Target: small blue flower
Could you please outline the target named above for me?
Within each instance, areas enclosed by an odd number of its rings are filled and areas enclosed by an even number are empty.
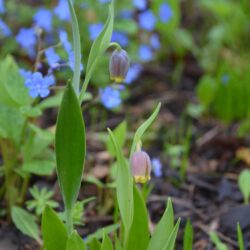
[[[49,32],[52,30],[52,13],[51,11],[44,8],[40,8],[36,13],[33,18],[34,21],[37,26]]]
[[[134,14],[133,11],[125,9],[121,10],[121,11],[119,15],[119,17],[123,18],[124,19],[132,19]]]
[[[105,3],[109,3],[111,1],[109,0],[99,0],[100,3],[104,4]]]
[[[161,177],[162,175],[162,164],[159,158],[153,158],[151,164],[152,162],[152,168],[153,172],[156,177]]]
[[[121,100],[120,91],[111,87],[107,86],[109,87],[103,88],[105,89],[100,89],[99,92],[102,104],[108,109],[112,109],[119,106],[121,104]]]
[[[139,57],[141,60],[146,62],[152,60],[154,56],[152,49],[151,50],[150,46],[146,45],[141,45],[139,48]]]
[[[74,70],[75,59],[74,52],[72,51],[68,53],[69,61],[70,62],[68,62],[70,67],[73,72]],[[84,70],[83,69],[83,65],[81,63],[80,67],[80,71]]]
[[[70,12],[68,4],[69,3],[65,0],[59,0],[57,7],[54,9],[54,13],[57,15],[60,20],[65,21],[69,21],[70,19]]]
[[[26,50],[28,54],[32,57],[34,57],[35,53],[35,46],[37,42],[37,37],[34,29],[32,28],[21,28],[19,31],[19,32],[16,37],[16,39],[19,45]]]
[[[35,98],[39,96],[43,98],[48,96],[50,92],[49,87],[55,84],[55,79],[53,75],[43,77],[43,76],[40,72],[36,72],[32,74],[31,75],[31,76],[26,78],[25,81],[25,86],[29,89],[29,93],[32,98]]]
[[[138,16],[139,26],[143,29],[144,29],[148,31],[153,31],[155,27],[156,23],[156,18],[152,11],[150,10],[148,10],[144,12],[138,15],[140,16]]]
[[[130,65],[132,66],[130,67],[125,80],[125,83],[130,84],[138,78],[142,71],[142,66],[139,64],[132,64],[134,65]]]
[[[112,35],[111,42],[115,42],[119,44],[123,47],[126,47],[127,46],[129,42],[129,38],[128,37],[125,33],[118,31],[114,31]]]
[[[230,76],[228,74],[224,73],[221,78],[222,83],[223,85],[227,85],[230,79]]]
[[[161,45],[159,38],[160,37],[156,34],[153,34],[150,39],[150,43],[152,47],[152,48],[157,50],[160,49]]]
[[[161,21],[165,23],[166,23],[170,20],[173,15],[173,13],[172,9],[169,5],[168,3],[164,3],[162,4],[161,4],[159,12],[159,16]]]
[[[49,48],[45,50],[45,55],[48,63],[51,68],[53,68],[57,67],[60,60],[60,56],[56,53],[54,48],[52,47]]]
[[[70,53],[72,50],[72,46],[70,42],[68,40],[68,36],[66,31],[62,30],[59,31],[59,36],[60,42],[61,42],[63,47],[67,53]]]
[[[0,14],[3,14],[6,10],[4,4],[4,0],[0,0]]]
[[[10,29],[6,23],[1,19],[0,20],[0,36],[1,34],[5,37],[7,37],[11,35],[12,33]]]
[[[90,40],[93,41],[96,39],[101,32],[103,28],[103,24],[101,23],[93,23],[95,24],[90,24],[88,28],[90,36]]]
[[[147,1],[145,0],[133,0],[133,6],[138,9],[140,10],[144,10],[147,6]]]
[[[31,77],[33,73],[30,71],[28,71],[24,69],[20,69],[19,71],[20,75],[24,78],[25,81],[30,78],[31,78]]]

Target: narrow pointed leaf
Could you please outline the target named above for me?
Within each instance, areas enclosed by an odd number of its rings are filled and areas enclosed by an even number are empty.
[[[109,46],[113,30],[114,20],[114,0],[112,0],[110,5],[109,8],[109,14],[106,22],[102,31],[96,39],[92,45],[88,60],[86,71],[86,74],[82,89],[80,95],[80,100],[82,100],[86,91],[89,82],[91,78],[97,63],[99,59]]]
[[[193,248],[193,230],[192,226],[190,222],[190,220],[188,220],[185,227],[184,234],[184,238],[183,249],[186,250],[192,250]]]
[[[56,150],[57,170],[61,191],[64,199],[65,205],[67,209],[71,209],[73,206],[77,198],[81,182],[83,167],[85,156],[86,145],[85,136],[85,128],[83,120],[82,114],[78,100],[71,84],[68,84],[63,97],[57,120],[56,135]]]
[[[164,250],[174,250],[176,239],[178,232],[180,223],[180,219],[179,218],[170,236],[166,245],[163,249]]]
[[[243,250],[245,249],[243,235],[239,222],[237,224],[237,234],[238,244],[239,250]]]
[[[80,76],[81,58],[81,43],[80,38],[79,27],[76,14],[72,3],[72,0],[68,0],[68,3],[71,15],[73,38],[74,59],[74,67],[73,86],[75,91],[78,96],[79,90],[80,80]]]
[[[159,250],[163,249],[171,234],[173,230],[174,226],[174,214],[171,199],[168,199],[168,201],[166,209],[160,221],[156,227],[152,237],[149,244],[148,250]]]
[[[112,242],[106,233],[103,233],[103,240],[101,248],[101,250],[113,250],[113,247]]]
[[[83,240],[78,234],[75,230],[69,237],[67,241],[67,245],[66,250],[86,250],[86,248]]]
[[[129,166],[127,161],[122,154],[121,149],[119,146],[115,137],[111,130],[108,129],[114,148],[115,148],[118,165],[117,166],[117,171],[116,188],[118,204],[122,219],[123,224],[125,229],[125,235],[127,235],[129,229],[132,222],[133,214],[133,180],[132,176],[130,172]]]
[[[64,250],[66,249],[67,237],[67,231],[65,226],[62,221],[58,218],[57,214],[50,208],[46,207],[42,217],[42,233],[44,242],[44,246],[46,250]]]
[[[151,115],[137,130],[134,137],[130,153],[130,158],[135,151],[137,143],[141,140],[141,138],[146,131],[152,124],[156,118],[160,110],[161,104],[162,103],[159,103],[154,111]]]
[[[133,221],[129,231],[128,239],[127,240],[125,250],[130,250],[147,249],[149,241],[149,237],[148,218],[147,208],[146,207],[145,202],[140,192],[135,184],[134,183],[133,194],[134,204],[134,208]]]

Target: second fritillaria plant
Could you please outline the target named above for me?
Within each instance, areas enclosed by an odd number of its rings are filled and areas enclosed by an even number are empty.
[[[113,28],[114,10],[114,5],[113,1],[111,2],[109,14],[105,27],[93,44],[89,57],[86,72],[85,80],[82,89],[79,88],[80,74],[80,39],[78,25],[74,9],[71,0],[68,0],[73,24],[74,51],[75,55],[75,67],[73,81],[69,84],[65,90],[57,120],[56,133],[56,147],[57,173],[65,207],[66,221],[65,225],[58,216],[51,208],[47,207],[43,213],[42,222],[42,232],[44,247],[47,250],[84,250],[88,248],[95,250],[114,250],[113,243],[106,231],[103,231],[103,238],[101,243],[96,239],[84,241],[77,232],[73,228],[72,210],[77,199],[81,183],[86,149],[86,139],[84,122],[81,110],[81,102],[99,57],[109,46],[111,36]],[[118,165],[116,181],[116,193],[121,220],[120,227],[120,233],[114,237],[115,249],[134,250],[170,250],[174,249],[175,241],[177,235],[180,219],[174,226],[174,217],[172,205],[170,200],[168,201],[167,208],[160,222],[152,234],[149,230],[149,219],[145,202],[139,189],[134,181],[127,159],[123,155],[117,139],[114,135],[111,130],[108,130],[114,147]],[[150,176],[150,161],[148,156],[141,152],[135,153],[136,147],[140,142],[142,137],[145,132],[155,119],[159,112],[160,108],[160,103],[155,110],[145,123],[141,125],[135,134],[131,149],[130,157],[133,168],[137,168],[136,173],[137,177],[134,179],[143,182],[149,181]],[[124,78],[127,68],[118,68],[123,66],[122,62],[114,72],[113,78],[118,73],[118,78]],[[125,57],[125,66],[127,66],[128,59],[126,53],[121,51]],[[135,166],[142,163],[142,168],[140,171],[140,166]],[[120,62],[120,55],[116,58]],[[115,52],[119,54],[119,50]]]

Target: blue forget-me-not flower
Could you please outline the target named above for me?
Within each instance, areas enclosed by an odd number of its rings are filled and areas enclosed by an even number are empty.
[[[132,64],[130,67],[125,80],[125,83],[130,84],[139,77],[139,76],[142,71],[142,66],[139,64]]]
[[[53,19],[52,13],[51,11],[44,8],[40,8],[36,13],[33,18],[34,21],[37,26],[43,29],[48,32],[50,32],[52,29],[52,17]]]
[[[35,53],[35,46],[37,42],[37,38],[35,30],[32,28],[21,28],[19,31],[19,32],[16,37],[16,39],[19,45],[26,50],[29,55],[29,56],[34,57]]]
[[[126,47],[127,46],[129,42],[129,38],[128,37],[125,33],[118,31],[113,31],[112,38],[111,37],[111,42],[115,42],[119,44],[123,47]]]
[[[156,23],[156,21],[157,21],[155,16],[151,10],[148,10],[144,12],[139,14],[138,18],[139,26],[143,29],[147,30],[148,31],[153,31],[155,27]]]
[[[161,4],[159,12],[159,16],[161,21],[165,23],[167,23],[171,18],[173,14],[173,13],[172,9],[168,3],[165,3]]]
[[[103,105],[108,109],[112,109],[119,106],[121,104],[121,100],[120,91],[109,86],[103,89],[99,89],[100,98]]]
[[[99,0],[100,3],[105,4],[103,3],[108,3],[112,0]]]
[[[4,4],[4,0],[0,0],[0,14],[4,13],[6,10]]]
[[[160,49],[161,45],[159,38],[160,37],[156,34],[152,34],[151,38],[150,39],[150,43],[153,49],[157,50]]]
[[[24,75],[25,82],[25,86],[29,89],[29,93],[32,98],[35,98],[39,96],[43,98],[48,96],[50,92],[49,87],[55,84],[55,79],[53,75],[45,76],[44,76],[39,72],[32,73],[28,72],[20,72],[23,77]]]
[[[144,10],[147,6],[147,0],[133,0],[133,6],[140,10]]]
[[[154,56],[154,54],[150,46],[143,44],[144,45],[140,45],[138,53],[139,54],[139,58],[143,61],[146,62],[152,60]]]
[[[52,47],[49,48],[45,50],[45,55],[48,63],[50,67],[51,69],[52,67],[52,69],[57,67],[60,60],[60,56],[56,53],[54,48]]]
[[[161,177],[162,175],[162,164],[159,158],[153,158],[151,162],[152,164],[152,168],[153,172],[156,177]]]
[[[69,3],[65,0],[59,0],[57,7],[54,9],[54,13],[57,15],[60,20],[65,21],[69,21],[70,19],[70,12],[68,4]]]
[[[95,24],[90,24],[88,28],[88,29],[90,36],[90,40],[94,41],[98,36],[102,30],[103,28],[103,24],[101,23],[93,23]]]
[[[10,29],[6,23],[1,19],[0,20],[0,35],[5,36],[3,37],[7,37],[11,35],[12,33]]]

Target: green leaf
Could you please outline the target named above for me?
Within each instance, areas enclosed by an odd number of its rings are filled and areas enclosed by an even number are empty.
[[[250,192],[250,170],[246,170],[248,169],[241,171],[238,181],[238,184],[241,192],[242,192],[244,199],[245,204],[247,204],[249,202]]]
[[[51,175],[53,172],[55,168],[55,161],[51,160],[36,159],[29,162],[24,162],[22,169],[24,171],[28,173],[29,173],[42,176],[49,175]]]
[[[133,221],[129,231],[128,238],[127,240],[125,250],[130,250],[147,249],[149,241],[149,237],[148,218],[147,208],[146,207],[145,202],[140,192],[135,184],[134,185],[133,191],[134,207]]]
[[[44,109],[50,108],[57,107],[59,106],[62,100],[63,95],[63,91],[58,92],[56,95],[54,95],[49,97],[41,101],[37,106],[39,108],[43,110]]]
[[[69,10],[70,8],[71,19],[73,36],[73,40],[74,58],[74,70],[73,83],[73,87],[75,91],[76,95],[78,95],[79,91],[80,82],[80,78],[81,70],[80,71],[81,65],[81,42],[80,38],[79,27],[76,14],[72,3],[72,0],[68,0]]]
[[[35,217],[21,208],[17,207],[13,207],[11,211],[11,213],[12,219],[16,226],[23,234],[28,236],[34,239],[40,244],[41,244],[41,240],[39,236],[39,230],[38,226],[35,221]]]
[[[126,139],[127,126],[127,122],[125,121],[124,121],[118,125],[114,130],[113,132],[115,137],[117,140],[117,142],[121,149],[123,147]],[[112,156],[115,156],[115,149],[111,140],[110,135],[107,142],[107,148],[109,152]]]
[[[199,99],[200,102],[206,107],[207,107],[211,104],[214,99],[216,91],[216,84],[215,79],[208,75],[205,75],[200,81],[196,89],[197,95]]]
[[[46,250],[64,250],[66,249],[67,237],[67,232],[65,226],[62,221],[58,218],[57,214],[50,208],[46,207],[42,217],[42,236],[43,234],[44,245]]]
[[[9,107],[1,104],[0,107],[0,138],[9,139],[16,143],[18,145],[19,145],[21,138],[25,121],[24,116],[15,108]]]
[[[171,199],[168,199],[168,201],[166,209],[160,221],[156,227],[152,237],[149,244],[148,250],[159,250],[164,249],[164,247],[168,241],[173,230],[174,226],[174,214]]]
[[[0,73],[1,77],[0,86],[0,103],[13,107],[17,107],[17,108],[22,106],[29,105],[32,101],[31,97],[29,95],[28,90],[25,86],[24,84],[24,80],[20,74],[19,69],[15,62],[11,56],[7,56],[4,61],[0,62]]]
[[[245,250],[244,242],[243,237],[242,231],[240,225],[239,221],[237,224],[237,235],[239,250]]]
[[[103,234],[103,241],[101,246],[101,250],[113,250],[113,247],[112,242],[108,236],[104,231]]]
[[[86,248],[83,240],[78,234],[76,231],[73,231],[73,232],[69,237],[67,241],[67,245],[66,250],[86,250]]]
[[[103,231],[104,232],[107,234],[111,233],[115,231],[119,228],[119,224],[112,224],[114,225],[110,225],[96,231],[95,233],[88,235],[86,240],[84,241],[87,243],[89,243],[93,241],[93,239],[101,239],[103,235]]]
[[[176,240],[177,235],[179,228],[180,222],[180,218],[179,218],[171,234],[168,239],[168,241],[163,249],[164,250],[174,250],[174,248]]]
[[[102,55],[106,50],[109,46],[113,30],[114,20],[114,0],[112,0],[110,5],[109,8],[109,14],[106,22],[102,31],[96,39],[93,44],[91,48],[89,56],[86,70],[86,74],[82,89],[80,95],[80,101],[82,101],[88,85],[98,61]]]
[[[101,248],[101,244],[98,240],[94,238],[91,242],[89,247],[90,249],[91,250],[100,250]]]
[[[193,229],[189,219],[188,220],[185,227],[184,233],[184,237],[183,250],[192,250],[193,248]]]
[[[117,169],[116,188],[116,192],[118,203],[119,208],[121,215],[122,220],[125,230],[125,235],[127,235],[133,218],[133,180],[127,160],[126,160],[122,154],[121,149],[118,144],[116,139],[113,134],[111,130],[108,129],[113,145],[116,151],[116,156],[118,163]]]
[[[215,244],[217,250],[228,250],[228,249],[227,245],[222,242],[221,241],[218,236],[216,232],[212,232],[209,234],[210,236],[211,241]]]
[[[69,210],[72,208],[77,198],[80,187],[82,176],[83,169],[86,150],[85,128],[83,120],[82,114],[78,100],[74,91],[71,84],[68,84],[64,94],[61,106],[59,112],[57,120],[56,133],[56,149],[57,171],[61,190],[64,200],[66,208]]]
[[[141,140],[141,138],[146,131],[152,124],[156,118],[160,110],[161,104],[162,103],[159,103],[154,111],[151,115],[137,130],[134,137],[130,153],[130,158],[134,152],[135,152],[137,143]]]

